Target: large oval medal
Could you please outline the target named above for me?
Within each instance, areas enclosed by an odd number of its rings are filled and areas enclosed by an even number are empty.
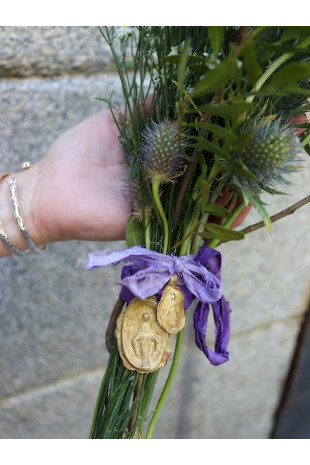
[[[156,313],[157,303],[155,298],[150,297],[144,300],[134,298],[121,315],[119,325],[122,330],[118,330],[121,341],[121,346],[123,355],[127,363],[127,368],[132,369],[131,366],[137,371],[142,372],[150,372],[156,370],[166,364],[171,352],[170,341],[170,336],[159,324],[156,317]]]
[[[157,308],[157,318],[159,323],[161,327],[165,329],[168,333],[173,334],[177,333],[182,330],[185,324],[184,301],[184,295],[181,290],[177,284],[177,279],[174,275],[165,287],[163,291],[162,296]]]

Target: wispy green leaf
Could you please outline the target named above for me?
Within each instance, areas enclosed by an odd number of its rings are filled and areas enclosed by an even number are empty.
[[[206,239],[218,239],[223,242],[234,240],[241,240],[244,238],[244,234],[242,232],[233,230],[227,229],[225,227],[211,223],[207,223],[205,224],[206,230],[206,232],[198,233],[197,234],[203,238]]]
[[[274,52],[278,54],[291,53],[295,55],[301,56],[308,55],[309,53],[309,48],[306,46],[303,47],[298,45],[295,46],[291,44],[268,44],[268,43],[264,45],[264,50],[267,51],[269,50]]]
[[[250,171],[242,161],[237,161],[229,166],[229,170],[235,173],[255,180],[256,181],[258,181],[257,177]]]
[[[204,211],[218,217],[225,218],[231,217],[230,216],[231,214],[230,213],[227,209],[222,206],[214,204],[210,205],[206,205],[204,208]]]
[[[199,111],[204,112],[210,114],[226,117],[239,115],[244,113],[249,112],[253,109],[254,105],[253,103],[241,101],[236,101],[231,103],[207,104],[203,105],[199,107]]]
[[[178,64],[181,62],[183,55],[184,54],[177,54],[175,55],[169,55],[164,58],[165,61],[169,63]],[[193,63],[191,64],[197,63],[201,63],[206,61],[206,58],[202,56],[190,55],[187,56],[188,62],[189,63]]]
[[[230,143],[236,144],[238,140],[238,138],[233,132],[228,129],[226,129],[219,125],[212,123],[207,123],[202,121],[200,122],[187,124],[187,126],[205,129],[215,134],[219,139],[224,140],[225,140]]]
[[[201,196],[202,207],[204,207],[206,204],[209,198],[210,192],[210,187],[209,183],[208,183],[204,180],[202,180],[200,184]]]
[[[216,57],[221,49],[224,38],[224,35],[225,31],[224,26],[209,26],[208,29],[208,37],[211,43],[211,44],[213,51],[214,56]]]
[[[235,75],[237,68],[237,60],[231,57],[228,57],[220,64],[215,68],[207,72],[204,76],[196,85],[191,93],[191,97],[194,98],[200,96],[209,94],[221,88],[225,87],[231,77]]]
[[[250,82],[251,86],[254,86],[256,82],[261,74],[262,71],[258,63],[256,54],[256,50],[255,46],[253,42],[248,42],[244,47],[242,51],[243,61],[243,65]]]
[[[218,145],[203,138],[199,136],[190,136],[191,139],[197,140],[197,144],[188,144],[188,146],[192,147],[199,148],[208,152],[214,153],[224,158],[229,158],[229,154],[228,152],[224,150]]]
[[[269,83],[267,87],[280,87],[286,89],[286,87],[290,87],[298,82],[310,77],[310,63],[301,62],[293,63],[288,64],[284,66],[274,75],[272,80]]]
[[[267,228],[269,233],[271,234],[272,230],[272,223],[270,219],[269,215],[264,206],[264,204],[262,200],[257,196],[251,195],[249,195],[249,200],[250,202],[258,212],[261,216]]]
[[[280,39],[281,42],[295,40],[293,41],[300,40],[305,37],[309,37],[310,33],[310,27],[308,26],[284,26],[282,29],[282,33]]]
[[[142,245],[142,226],[140,222],[135,219],[135,218],[131,217],[128,222],[126,226],[125,233],[125,237],[127,244],[128,247],[132,247],[136,245]]]

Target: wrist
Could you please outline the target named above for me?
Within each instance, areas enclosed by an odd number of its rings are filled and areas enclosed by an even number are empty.
[[[7,183],[9,178],[15,178],[17,182],[17,196],[20,212],[26,229],[33,242],[38,246],[45,243],[43,231],[40,226],[40,218],[36,215],[35,200],[36,187],[38,178],[38,165],[32,167],[22,172],[13,173],[0,181],[0,219],[4,230],[8,238],[17,249],[22,251],[26,249],[27,245],[24,239],[14,216],[10,198],[10,194],[9,187]],[[2,242],[0,242],[0,256],[4,256],[10,254]]]

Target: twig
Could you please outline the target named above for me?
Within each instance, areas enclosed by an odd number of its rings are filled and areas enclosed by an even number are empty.
[[[107,328],[105,337],[105,341],[108,352],[111,353],[113,345],[113,341],[117,319],[122,310],[124,305],[124,301],[119,297],[115,304],[115,305],[111,314],[109,322]]]
[[[237,38],[235,44],[236,48],[238,49],[240,47],[244,40],[248,31],[249,26],[242,26],[237,36]]]
[[[270,217],[271,222],[273,223],[284,217],[294,213],[296,210],[300,208],[306,204],[310,202],[310,195],[308,195],[308,196],[298,202]],[[247,234],[261,228],[265,226],[265,223],[262,221],[259,222],[251,225],[247,227],[246,227],[240,231],[244,234]]]
[[[134,410],[132,415],[128,424],[128,429],[129,433],[134,427],[134,426],[136,419],[138,408],[138,403],[141,391],[142,384],[143,378],[143,373],[140,373],[138,377],[134,392],[133,400]]]
[[[183,200],[189,181],[196,159],[198,155],[199,149],[196,148],[192,154],[191,161],[187,168],[182,182],[178,194],[176,201],[176,205],[174,214],[173,223],[175,225],[177,225],[181,211],[181,208]],[[215,104],[219,101],[221,94],[220,90],[216,92],[211,101],[211,104]],[[205,122],[209,122],[213,114],[208,114],[204,115],[203,120]],[[202,128],[199,134],[200,137],[205,137],[206,130]]]

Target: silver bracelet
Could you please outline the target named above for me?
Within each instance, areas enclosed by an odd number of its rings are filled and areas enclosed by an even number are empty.
[[[0,239],[6,249],[14,255],[20,257],[24,257],[25,253],[16,248],[12,242],[9,239],[3,227],[1,220],[0,221]],[[10,172],[0,172],[0,181],[11,174]]]
[[[8,251],[15,255],[19,257],[23,257],[25,254],[25,253],[17,249],[12,243],[7,236],[2,225],[1,220],[0,221],[0,239]]]
[[[7,183],[9,187],[10,193],[10,198],[14,216],[18,226],[29,249],[31,251],[35,253],[40,253],[45,249],[45,245],[40,248],[36,246],[30,237],[25,227],[21,214],[18,202],[17,195],[17,182],[16,178],[12,177],[7,180]]]

